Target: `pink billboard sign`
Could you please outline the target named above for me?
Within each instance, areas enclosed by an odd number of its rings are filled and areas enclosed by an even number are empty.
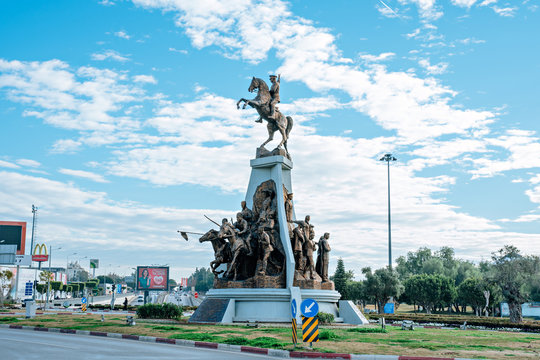
[[[137,266],[137,290],[168,290],[169,274],[169,267],[140,266]]]

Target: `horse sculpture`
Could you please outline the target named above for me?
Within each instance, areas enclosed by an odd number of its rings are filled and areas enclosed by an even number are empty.
[[[229,264],[232,260],[232,254],[230,244],[224,239],[218,236],[219,232],[215,230],[210,230],[202,236],[199,240],[200,243],[211,241],[213,247],[215,255],[215,260],[211,261],[210,266],[213,273],[216,277],[217,276],[225,271],[216,271],[217,267],[218,267],[222,264],[227,264],[227,272],[229,269]]]
[[[267,126],[269,137],[261,146],[262,147],[273,140],[274,133],[279,130],[282,136],[282,140],[276,148],[280,148],[283,144],[288,155],[287,143],[288,137],[293,125],[293,119],[289,116],[285,117],[277,108],[275,111],[274,119],[268,117],[270,114],[270,109],[269,105],[271,98],[268,86],[264,80],[253,77],[248,90],[250,92],[257,90],[257,96],[252,100],[241,98],[237,103],[237,108],[240,109],[240,103],[244,101],[243,110],[248,105],[256,109],[260,117],[268,122]]]

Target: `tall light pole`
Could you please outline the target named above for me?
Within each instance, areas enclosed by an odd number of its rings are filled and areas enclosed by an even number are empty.
[[[398,160],[389,153],[387,153],[379,160],[382,161],[386,161],[387,163],[388,190],[388,260],[389,268],[392,269],[392,265],[391,244],[391,217],[390,194],[390,169],[389,165],[391,161],[395,161]]]
[[[47,284],[47,296],[45,308],[47,308],[49,301],[50,283],[51,264],[52,256],[52,251],[53,247],[51,246],[49,246],[49,274]],[[62,247],[57,247],[54,249],[58,250],[62,249]],[[54,295],[53,293],[53,297],[54,299]]]
[[[32,254],[34,250],[34,241],[36,217],[37,212],[38,208],[36,206],[32,205],[32,211],[33,215],[32,226],[31,243],[30,254]]]

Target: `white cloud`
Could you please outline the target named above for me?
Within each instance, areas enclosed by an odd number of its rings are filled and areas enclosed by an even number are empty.
[[[475,44],[479,44],[484,43],[487,41],[474,38],[464,38],[466,39],[460,39],[455,41],[458,43],[460,43],[466,45]]]
[[[0,160],[0,167],[15,169],[21,168],[20,167],[20,166],[16,164],[2,160]]]
[[[52,152],[55,153],[72,153],[78,150],[79,150],[82,145],[82,142],[73,140],[71,139],[60,139],[62,140],[58,140],[53,144],[52,148]]]
[[[467,160],[471,161],[476,168],[470,171],[474,178],[491,177],[511,170],[528,169],[540,167],[540,139],[534,131],[514,130],[509,130],[503,135],[496,137],[488,137],[483,140],[489,146],[496,148],[502,148],[511,154],[507,157],[502,159],[497,158],[498,152],[491,156],[487,156],[480,158],[476,158],[472,156],[467,157]]]
[[[28,159],[19,159],[16,161],[19,165],[23,166],[30,167],[38,167],[42,164],[34,160]]]
[[[417,6],[420,17],[424,19],[429,21],[433,21],[438,19],[444,14],[438,8],[436,4],[436,0],[399,0],[400,3],[405,4],[414,4]]]
[[[83,248],[88,258],[99,258],[102,264],[113,263],[122,267],[119,273],[130,273],[134,264],[145,264],[155,262],[171,264],[171,273],[189,275],[195,267],[213,259],[211,246],[204,246],[195,241],[186,242],[178,237],[176,230],[203,231],[210,227],[203,214],[219,219],[230,212],[223,210],[189,210],[166,207],[153,207],[134,202],[120,202],[110,198],[106,193],[86,191],[72,184],[38,177],[0,171],[0,218],[19,219],[30,223],[32,220],[30,208],[32,203],[39,207],[38,215],[40,220],[37,235],[37,239],[46,239],[47,244],[64,248],[52,259],[52,266],[65,266],[65,256]],[[192,257],[183,257],[182,263],[178,264],[178,257],[189,252]],[[119,251],[123,255],[118,257]]]
[[[493,6],[492,9],[499,15],[503,17],[512,17],[514,16],[517,9],[517,7],[507,7],[503,8],[495,6]]]
[[[134,82],[142,83],[146,83],[157,84],[157,80],[151,75],[137,75],[133,77]]]
[[[172,52],[176,52],[182,54],[188,54],[188,51],[184,49],[178,49],[171,47],[170,46],[168,50]]]
[[[439,75],[444,74],[447,70],[449,64],[447,63],[442,62],[437,64],[433,64],[433,66],[430,62],[429,59],[422,59],[419,61],[419,65],[423,67],[428,75]]]
[[[125,74],[107,70],[88,67],[81,67],[75,70],[70,68],[67,63],[57,60],[53,60],[42,62],[30,62],[8,61],[0,59],[0,89],[4,90],[10,100],[25,104],[26,109],[23,114],[43,119],[45,123],[64,129],[78,131],[90,137],[94,131],[108,136],[117,131],[132,131],[139,128],[139,122],[122,111],[127,104],[144,100],[144,91],[137,85],[127,82],[128,78]],[[73,151],[82,144],[82,140],[65,139],[57,141],[52,150],[56,152],[67,151]]]
[[[470,8],[472,6],[478,1],[476,0],[452,0],[452,3],[455,5],[462,7]]]
[[[390,7],[384,2],[381,0],[378,1],[381,3],[376,6],[377,9],[382,15],[390,18],[399,17],[399,16],[395,10]]]
[[[124,30],[120,30],[122,31],[115,32],[114,35],[121,38],[125,39],[129,39],[128,40],[132,37],[131,36],[127,34]]]
[[[377,62],[384,61],[390,59],[395,56],[395,53],[390,52],[386,52],[378,55],[365,54],[361,54],[359,57],[363,60],[367,62]]]
[[[58,170],[60,173],[71,176],[83,178],[91,180],[97,182],[102,183],[106,183],[110,182],[107,180],[101,175],[87,171],[79,170],[67,169],[63,168]]]
[[[110,59],[118,61],[123,62],[130,60],[128,55],[123,55],[114,50],[106,50],[103,52],[99,53],[95,53],[91,55],[92,59],[97,61],[101,61],[105,60]]]

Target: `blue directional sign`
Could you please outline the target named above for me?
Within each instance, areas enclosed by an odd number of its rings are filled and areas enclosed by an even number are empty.
[[[84,304],[88,303],[87,302],[87,298],[86,297],[82,297],[81,299],[81,303]]]
[[[296,318],[297,310],[297,304],[295,299],[293,299],[291,303],[291,306],[292,318]]]
[[[312,317],[316,316],[319,310],[319,307],[316,301],[308,298],[303,301],[300,306],[300,310],[302,314],[306,317]]]
[[[25,285],[25,296],[31,296],[33,291],[33,283],[29,281]]]
[[[394,314],[394,303],[386,303],[384,306],[384,313],[387,314]]]

